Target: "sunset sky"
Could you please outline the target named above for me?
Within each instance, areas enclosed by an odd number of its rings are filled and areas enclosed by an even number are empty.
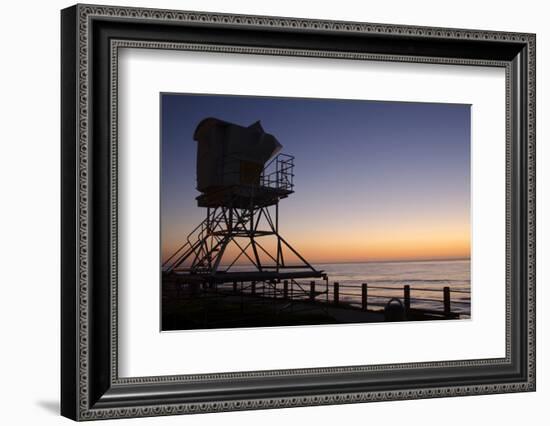
[[[256,97],[161,94],[161,250],[164,259],[181,244],[189,232],[205,218],[206,210],[196,205],[196,143],[193,139],[194,130],[201,120],[210,116],[245,126],[260,120],[265,131],[274,135],[283,146],[282,152],[295,156],[295,193],[280,202],[280,233],[312,263],[464,258],[470,258],[470,105]]]

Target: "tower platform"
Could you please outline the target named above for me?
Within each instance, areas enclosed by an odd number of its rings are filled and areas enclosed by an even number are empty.
[[[199,207],[208,207],[212,208],[221,207],[228,207],[246,209],[253,207],[265,207],[277,204],[279,200],[287,197],[294,192],[289,189],[265,186],[249,185],[241,185],[243,184],[226,187],[221,187],[216,190],[212,190],[197,197],[196,198]]]

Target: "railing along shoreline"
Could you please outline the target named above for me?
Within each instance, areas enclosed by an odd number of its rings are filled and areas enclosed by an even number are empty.
[[[446,316],[461,315],[470,315],[469,309],[465,312],[456,309],[456,305],[469,306],[471,300],[459,300],[451,298],[453,294],[470,294],[470,291],[463,289],[454,289],[449,286],[438,288],[413,286],[406,284],[396,287],[372,285],[365,282],[358,284],[348,284],[335,281],[329,284],[328,280],[320,282],[312,281],[305,283],[296,281],[291,279],[274,282],[238,282],[214,284],[203,283],[201,288],[214,295],[238,295],[277,300],[283,300],[299,302],[318,302],[334,307],[358,309],[369,312],[369,307],[384,307],[387,303],[379,300],[399,299],[406,310],[414,310],[435,313],[440,313]],[[442,298],[418,297],[414,296],[414,292],[440,293]],[[441,303],[443,310],[419,308],[418,304],[430,304]],[[384,294],[375,290],[382,290],[396,294]]]

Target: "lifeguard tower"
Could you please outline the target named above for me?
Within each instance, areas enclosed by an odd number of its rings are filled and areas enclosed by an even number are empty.
[[[214,118],[206,118],[198,124],[193,137],[197,144],[197,190],[201,193],[196,199],[198,206],[206,210],[206,217],[187,237],[181,246],[162,265],[163,273],[182,282],[216,286],[221,283],[263,282],[275,284],[283,280],[327,278],[323,271],[317,270],[284,239],[279,232],[279,202],[294,193],[294,156],[280,153],[282,146],[274,136],[265,132],[259,121],[245,127]]]

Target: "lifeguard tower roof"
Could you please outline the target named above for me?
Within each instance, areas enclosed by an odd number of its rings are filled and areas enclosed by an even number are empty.
[[[266,133],[258,121],[246,127],[231,123],[215,118],[210,117],[203,120],[198,124],[194,134],[194,139],[198,142],[197,157],[197,190],[204,193],[226,186],[243,184],[260,185],[260,176],[266,162],[281,150],[282,146],[273,135]]]
[[[246,127],[224,121],[210,116],[199,123],[194,133],[194,138],[197,142],[197,174],[196,187],[198,191],[202,193],[197,199],[199,207],[244,207],[270,205],[287,196],[292,192],[291,186],[286,181],[284,186],[277,182],[274,175],[266,179],[266,163],[278,154],[282,146],[273,135],[266,133],[258,121]],[[280,158],[276,165],[280,168],[277,177],[290,177],[293,164],[291,160],[287,160],[287,164],[283,167]]]

